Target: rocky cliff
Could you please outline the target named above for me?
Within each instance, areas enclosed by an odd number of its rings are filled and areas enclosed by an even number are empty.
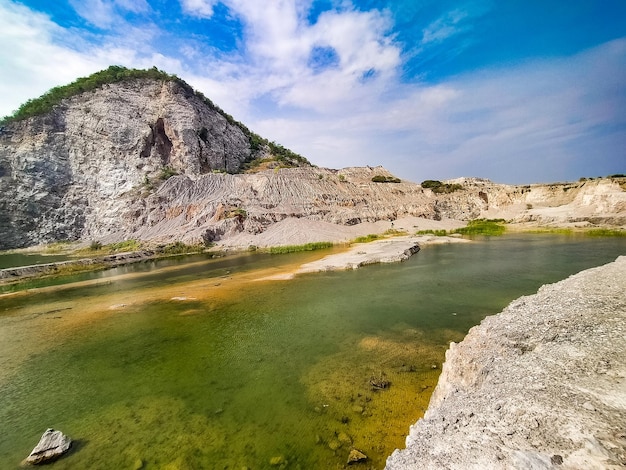
[[[174,80],[136,79],[104,85],[94,90],[65,99],[47,113],[10,123],[0,129],[0,248],[28,245],[44,241],[96,237],[121,226],[120,216],[130,199],[138,197],[138,191],[160,184],[160,178],[175,173],[196,176],[213,170],[238,171],[243,163],[254,157],[249,137],[223,114],[210,106],[189,88]]]
[[[62,240],[74,240],[110,242],[133,238],[145,240],[200,242],[222,242],[242,234],[253,236],[286,219],[334,224],[335,228],[412,216],[438,220],[447,218],[467,220],[479,217],[500,217],[512,221],[562,224],[571,222],[622,225],[626,223],[626,196],[624,179],[609,179],[557,185],[508,186],[477,179],[464,179],[454,182],[455,192],[439,192],[397,179],[382,167],[349,168],[334,170],[312,167],[282,168],[283,164],[252,174],[239,174],[248,162],[270,156],[272,149],[248,130],[180,80],[158,72],[110,83],[62,98],[49,109],[7,123],[0,128],[0,250]],[[393,182],[372,182],[373,177],[385,177]],[[279,242],[289,244],[289,237]]]
[[[626,326],[626,256],[612,263],[582,272],[558,283],[542,287],[536,295],[523,297],[513,302],[502,313],[489,317],[472,329],[460,344],[451,344],[437,385],[424,418],[411,427],[406,449],[396,451],[387,460],[387,470],[430,469],[522,469],[526,470],[555,469],[616,469],[626,467]]]

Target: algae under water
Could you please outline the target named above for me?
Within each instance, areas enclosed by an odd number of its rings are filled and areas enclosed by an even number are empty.
[[[75,276],[75,282],[0,296],[0,462],[0,468],[17,468],[47,427],[60,429],[75,440],[74,450],[50,466],[55,469],[105,469],[292,468],[311,469],[344,468],[351,447],[365,452],[372,468],[381,468],[394,447],[403,447],[408,427],[423,414],[438,376],[448,341],[459,341],[469,329],[487,315],[498,312],[512,300],[583,269],[609,262],[626,252],[626,240],[543,235],[512,235],[494,239],[479,239],[476,243],[427,246],[405,263],[364,267],[360,270],[303,275],[288,281],[254,281],[272,272],[298,265],[323,254],[247,255],[211,260],[197,256],[120,268],[94,276]],[[389,381],[389,388],[375,391],[369,382],[374,378]]]

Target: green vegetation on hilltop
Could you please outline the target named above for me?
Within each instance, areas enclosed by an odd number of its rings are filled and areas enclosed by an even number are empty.
[[[111,66],[106,69],[95,73],[87,77],[82,77],[67,85],[55,87],[51,89],[38,98],[30,99],[19,107],[12,115],[2,118],[0,125],[47,113],[64,99],[70,98],[79,94],[97,89],[104,85],[134,79],[149,79],[174,81],[189,89],[190,87],[177,76],[168,74],[154,67],[147,70],[130,69],[119,66]]]
[[[373,177],[372,177],[371,181],[377,183],[400,183],[401,181],[400,179],[392,176],[377,175]]]
[[[38,98],[30,99],[19,107],[13,114],[0,119],[0,125],[4,125],[47,113],[51,111],[64,100],[83,93],[95,90],[107,84],[111,84],[129,80],[148,79],[175,82],[190,95],[194,95],[210,108],[223,116],[230,124],[239,128],[249,140],[253,154],[267,145],[274,159],[284,166],[298,166],[302,164],[310,165],[309,161],[302,156],[274,142],[270,142],[250,130],[243,124],[221,109],[202,93],[193,89],[189,84],[175,75],[169,74],[154,67],[146,70],[136,69],[130,69],[122,66],[112,65],[106,69],[95,73],[87,77],[82,77],[69,84],[52,88]],[[199,137],[205,141],[208,137],[208,132],[206,128],[202,128],[198,132]]]

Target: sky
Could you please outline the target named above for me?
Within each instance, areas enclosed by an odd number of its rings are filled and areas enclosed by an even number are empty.
[[[308,158],[315,165],[333,168],[382,165],[400,178],[416,182],[463,177],[480,177],[511,184],[567,181],[626,172],[626,0],[77,0],[0,0],[0,116],[11,114],[20,104],[49,90],[112,65],[140,68],[154,67],[179,76],[253,131]]]

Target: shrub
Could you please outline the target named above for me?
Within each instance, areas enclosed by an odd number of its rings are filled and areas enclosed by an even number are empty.
[[[173,176],[178,175],[178,172],[172,168],[168,166],[166,166],[161,169],[161,174],[160,172],[159,178],[164,181],[172,177]]]
[[[377,183],[400,183],[401,181],[400,179],[392,176],[376,175],[372,177],[371,181]]]
[[[422,188],[431,189],[434,193],[441,194],[451,193],[458,190],[462,190],[463,188],[462,184],[457,184],[443,183],[437,180],[426,180],[421,183]]]

